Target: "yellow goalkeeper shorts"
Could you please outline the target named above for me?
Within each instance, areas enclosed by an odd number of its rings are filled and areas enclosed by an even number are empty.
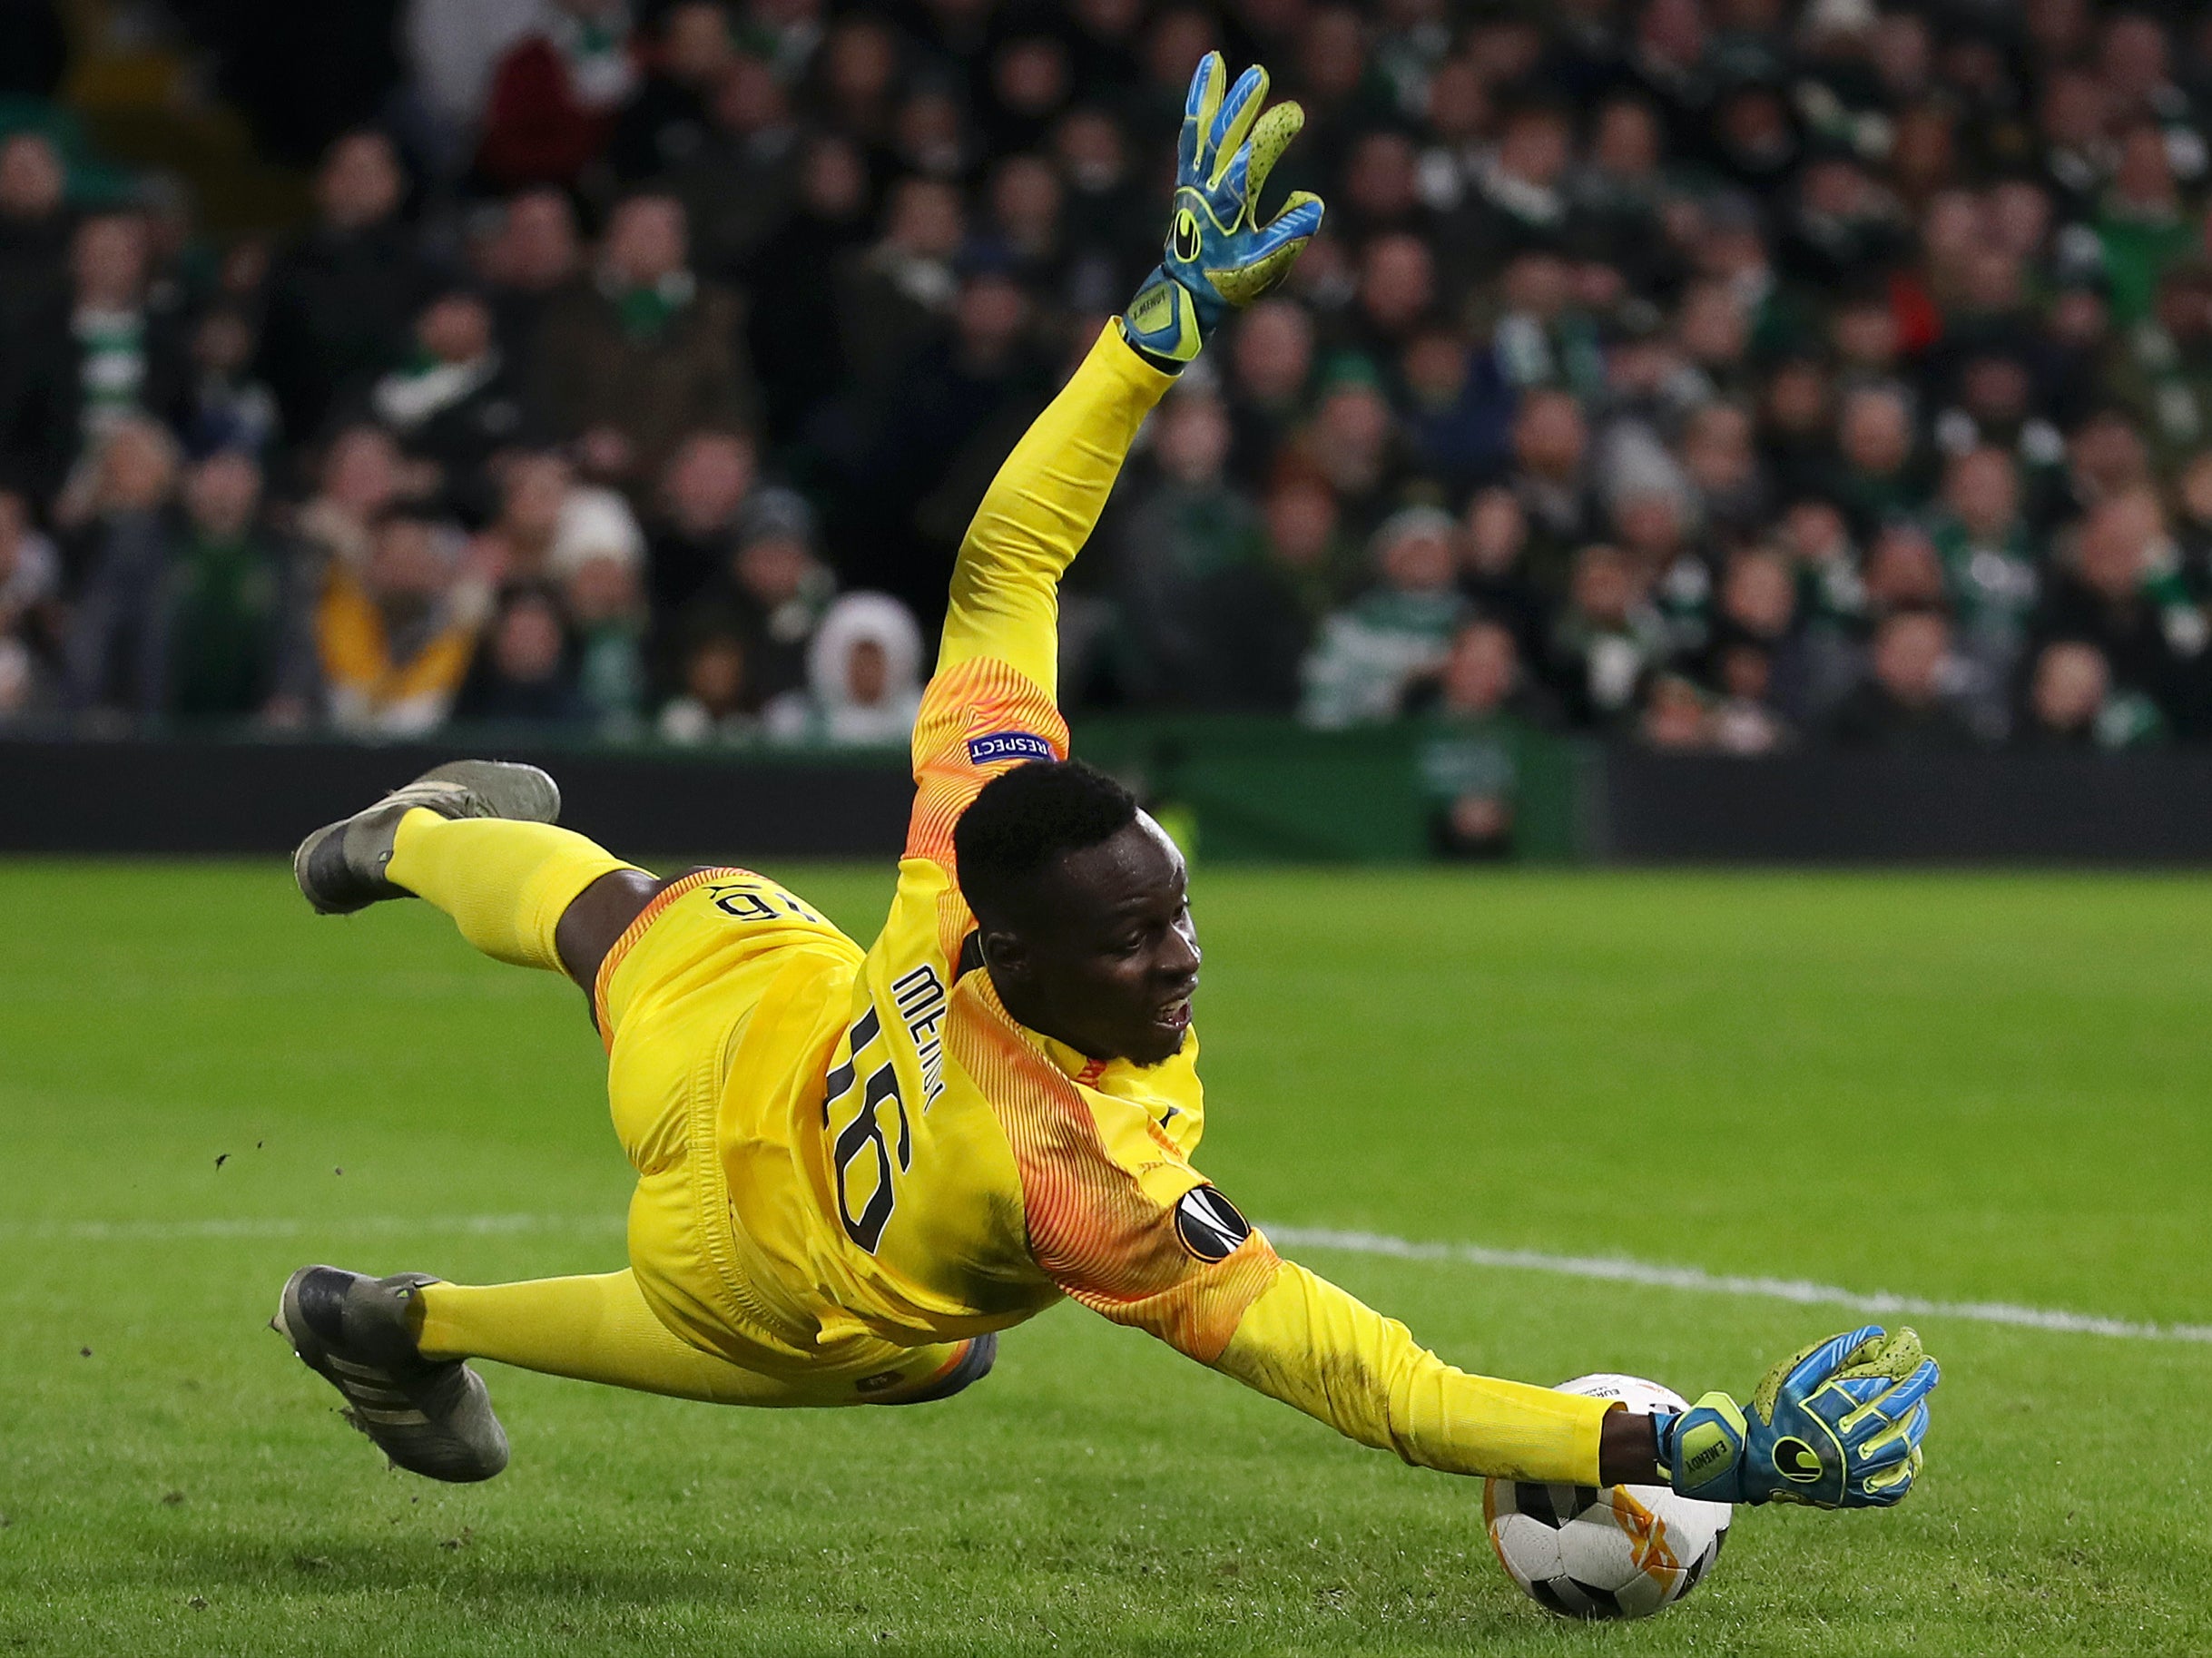
[[[732,1099],[725,1084],[742,1043],[756,1059],[761,1040],[779,1046],[771,1070],[791,1078],[791,1100],[813,1094],[838,1034],[864,953],[852,940],[782,887],[743,868],[706,868],[679,878],[659,892],[606,955],[596,978],[594,1012],[609,1055],[608,1092],[615,1133],[640,1178],[628,1213],[628,1256],[642,1292],[660,1320],[686,1342],[788,1387],[791,1405],[860,1404],[927,1391],[962,1362],[968,1342],[904,1349],[852,1329],[808,1284],[804,1264],[821,1206],[793,1157],[793,1114],[782,1102]]]

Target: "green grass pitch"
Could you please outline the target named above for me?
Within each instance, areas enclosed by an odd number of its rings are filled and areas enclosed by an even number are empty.
[[[2200,1653],[2212,1650],[2212,1345],[2014,1329],[1949,1316],[1918,1320],[1945,1367],[1922,1488],[1894,1515],[1741,1514],[1719,1568],[1686,1604],[1642,1625],[1564,1626],[1519,1597],[1489,1553],[1476,1483],[1408,1469],[1070,1306],[1011,1334],[989,1382],[949,1405],[903,1412],[746,1413],[616,1393],[488,1367],[516,1460],[487,1486],[449,1489],[389,1471],[264,1324],[286,1271],[310,1260],[482,1280],[618,1266],[627,1172],[605,1123],[599,1052],[572,988],[476,958],[425,906],[392,906],[342,923],[310,917],[279,866],[27,863],[0,868],[0,1653]],[[1213,1121],[1200,1163],[1260,1221],[1771,1274],[1956,1301],[1997,1300],[2164,1323],[2212,1324],[2212,882],[2196,878],[1258,873],[1202,868],[1195,896],[1208,960],[1199,1009]],[[1546,1382],[1598,1368],[1745,1390],[1771,1358],[1854,1320],[1845,1309],[1316,1250],[1304,1256],[1465,1366]],[[887,871],[776,870],[865,937],[887,895]]]

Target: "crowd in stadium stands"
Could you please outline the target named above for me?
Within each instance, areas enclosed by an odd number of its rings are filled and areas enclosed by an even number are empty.
[[[2067,0],[1549,0],[1539,5],[1309,0],[893,0],[881,7],[798,0],[412,0],[377,122],[330,141],[313,176],[313,221],[279,236],[210,240],[160,176],[87,207],[38,104],[12,102],[0,152],[0,718],[102,731],[222,720],[387,736],[474,720],[688,742],[899,742],[910,722],[958,539],[997,462],[1157,257],[1184,85],[1204,49],[1267,64],[1308,122],[1276,177],[1327,198],[1328,223],[1283,289],[1231,324],[1158,410],[1064,600],[1065,694],[1076,707],[1280,711],[1327,728],[1411,718],[1599,732],[1670,749],[2120,747],[2212,737],[2212,270],[2206,238],[2212,10]]]

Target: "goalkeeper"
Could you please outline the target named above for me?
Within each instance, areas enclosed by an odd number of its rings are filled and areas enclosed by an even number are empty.
[[[1321,223],[1322,203],[1301,193],[1264,222],[1256,207],[1270,169],[1303,121],[1295,103],[1263,110],[1267,77],[1252,69],[1234,84],[1209,54],[1190,88],[1166,257],[1008,459],[978,511],[957,562],[940,655],[912,741],[918,794],[890,918],[865,953],[791,891],[742,868],[708,868],[664,881],[554,826],[559,796],[542,771],[484,761],[444,767],[301,845],[295,873],[316,909],[338,914],[412,893],[444,909],[475,947],[501,960],[566,973],[592,996],[616,1131],[638,1172],[623,1272],[483,1287],[304,1267],[285,1285],[277,1325],[396,1464],[445,1480],[485,1479],[506,1466],[508,1444],[470,1359],[694,1399],[753,1406],[906,1405],[947,1398],[988,1374],[999,1333],[1067,1297],[1415,1465],[1580,1486],[1658,1482],[1713,1500],[1883,1506],[1902,1497],[1917,1473],[1935,1370],[1910,1330],[1855,1329],[1776,1368],[1745,1408],[1716,1392],[1676,1417],[1633,1417],[1598,1400],[1460,1372],[1347,1293],[1285,1260],[1192,1164],[1204,1123],[1190,1010],[1201,964],[1177,849],[1117,783],[1069,759],[1055,694],[1057,582],[1094,526],[1140,423],[1226,314],[1276,284]]]

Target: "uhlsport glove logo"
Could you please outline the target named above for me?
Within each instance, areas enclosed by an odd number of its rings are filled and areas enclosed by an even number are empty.
[[[1821,1459],[1812,1447],[1801,1439],[1785,1437],[1777,1441],[1774,1448],[1774,1459],[1776,1469],[1785,1478],[1796,1483],[1806,1484],[1818,1482],[1824,1471]]]
[[[1197,217],[1188,207],[1179,208],[1175,215],[1172,248],[1175,256],[1180,262],[1194,262],[1199,258],[1202,246]]]

